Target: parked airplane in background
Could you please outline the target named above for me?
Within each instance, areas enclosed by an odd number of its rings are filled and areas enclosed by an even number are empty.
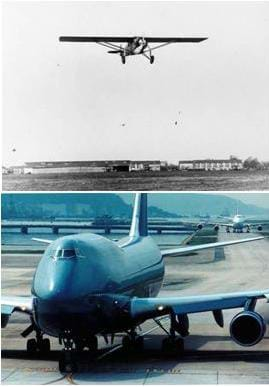
[[[244,308],[244,310],[235,316],[230,325],[230,335],[235,342],[244,346],[256,345],[264,336],[266,328],[264,318],[255,311],[256,301],[261,298],[269,298],[269,289],[234,293],[190,296],[166,298],[157,296],[161,287],[164,276],[164,257],[184,253],[264,239],[260,237],[190,246],[183,245],[177,248],[160,251],[152,238],[148,235],[147,222],[147,194],[136,194],[133,215],[129,236],[116,243],[99,235],[85,233],[62,237],[54,241],[39,240],[49,244],[37,267],[32,283],[32,297],[1,297],[1,315],[2,327],[6,327],[12,312],[22,312],[28,314],[31,324],[22,334],[23,338],[35,331],[36,338],[27,340],[27,349],[31,354],[36,351],[45,352],[50,351],[50,342],[48,338],[43,338],[44,334],[59,338],[59,342],[64,346],[59,363],[60,372],[73,372],[77,369],[76,352],[81,351],[85,348],[95,351],[97,347],[97,335],[112,336],[118,332],[126,332],[123,342],[124,348],[141,347],[143,338],[136,333],[136,328],[146,320],[153,319],[161,327],[161,320],[157,317],[167,315],[170,319],[170,330],[163,342],[163,351],[181,351],[184,347],[183,337],[189,334],[188,314],[208,311],[212,311],[217,324],[223,327],[223,318],[222,309]],[[181,335],[178,339],[175,334]]]
[[[228,223],[222,223],[222,222],[215,224],[210,224],[213,225],[215,230],[218,231],[220,227],[225,227],[227,233],[230,233],[231,229],[234,233],[243,233],[244,231],[248,233],[253,229],[257,230],[258,231],[262,231],[264,225],[269,225],[269,221],[266,223],[264,223],[252,221],[244,215],[240,215],[237,209],[236,213],[233,218],[224,218],[230,220],[230,222]]]
[[[137,55],[142,55],[149,59],[151,65],[154,61],[154,56],[152,55],[152,51],[172,43],[197,43],[205,40],[209,38],[185,37],[187,38],[171,37],[144,37],[140,36],[132,37],[129,36],[125,37],[111,36],[113,37],[93,36],[62,36],[58,38],[62,42],[93,42],[106,47],[110,49],[108,53],[121,55],[122,64],[126,64],[126,56]],[[161,44],[150,48],[149,43],[161,43]],[[125,43],[125,46],[120,45],[114,43]]]

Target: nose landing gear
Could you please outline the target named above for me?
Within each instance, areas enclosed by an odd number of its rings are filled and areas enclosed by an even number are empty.
[[[97,351],[98,347],[98,341],[96,336],[90,336],[86,338],[73,339],[70,331],[65,331],[64,336],[59,339],[60,344],[64,343],[64,348],[61,353],[59,361],[59,369],[61,373],[72,373],[77,372],[78,368],[78,354],[84,351],[85,347],[89,349],[89,353],[93,353]]]

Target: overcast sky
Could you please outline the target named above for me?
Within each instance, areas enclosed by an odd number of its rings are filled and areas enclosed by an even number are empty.
[[[154,159],[173,161],[184,159],[215,157],[224,158],[232,154],[244,158],[253,155],[262,160],[269,160],[269,49],[269,2],[5,2],[3,30],[4,75],[3,106],[4,119],[3,124],[4,164],[15,164],[24,161],[49,160]],[[210,39],[198,44],[175,44],[155,51],[156,61],[152,66],[143,56],[127,58],[127,65],[122,65],[119,56],[106,54],[106,48],[87,43],[58,43],[59,35],[87,35],[206,36]]]

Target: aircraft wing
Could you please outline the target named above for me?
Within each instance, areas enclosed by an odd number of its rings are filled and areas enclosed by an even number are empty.
[[[144,37],[147,42],[152,43],[197,43],[209,39],[206,37],[200,37],[202,38],[196,37]]]
[[[54,241],[52,240],[37,238],[30,238],[34,241],[36,241],[41,243],[50,244]]]
[[[120,37],[112,36],[114,37],[102,36],[60,36],[58,41],[65,42],[113,42],[118,43],[129,42],[133,41],[133,37]]]
[[[253,238],[241,239],[228,241],[224,242],[220,242],[203,244],[187,246],[185,245],[177,247],[179,248],[163,250],[162,249],[161,253],[163,257],[173,255],[186,254],[186,253],[198,251],[206,249],[221,247],[238,244],[250,242],[262,239],[264,239],[264,237],[255,237]]]
[[[5,296],[1,297],[1,324],[3,328],[7,325],[9,318],[13,312],[20,312],[28,314],[31,314],[33,309],[33,298],[32,296],[26,297],[12,297]]]
[[[177,297],[137,298],[136,297],[131,300],[131,313],[134,318],[146,318],[146,319],[170,313],[172,311],[176,314],[198,313],[202,312],[243,307],[250,301],[265,298],[266,298],[269,303],[269,289],[265,289],[267,290],[230,293],[197,296]]]
[[[128,36],[123,37],[115,36],[107,37],[109,36],[60,36],[58,41],[65,42],[113,42],[117,43],[130,42],[134,41],[134,37]],[[203,41],[209,38],[206,37],[201,37],[203,38],[195,37],[181,37],[183,38],[177,37],[143,37],[147,42],[152,43],[195,43]]]

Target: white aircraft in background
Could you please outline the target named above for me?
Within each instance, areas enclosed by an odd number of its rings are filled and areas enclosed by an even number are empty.
[[[218,231],[220,227],[225,227],[227,233],[230,233],[231,231],[235,233],[241,233],[245,232],[249,233],[252,229],[259,231],[263,231],[263,226],[268,225],[269,225],[269,221],[263,223],[255,221],[253,221],[245,216],[244,215],[240,215],[237,210],[235,215],[231,218],[227,217],[224,218],[229,220],[228,221],[227,223],[222,222],[214,224],[210,224],[213,225],[215,230]],[[209,224],[211,223],[206,223]]]

